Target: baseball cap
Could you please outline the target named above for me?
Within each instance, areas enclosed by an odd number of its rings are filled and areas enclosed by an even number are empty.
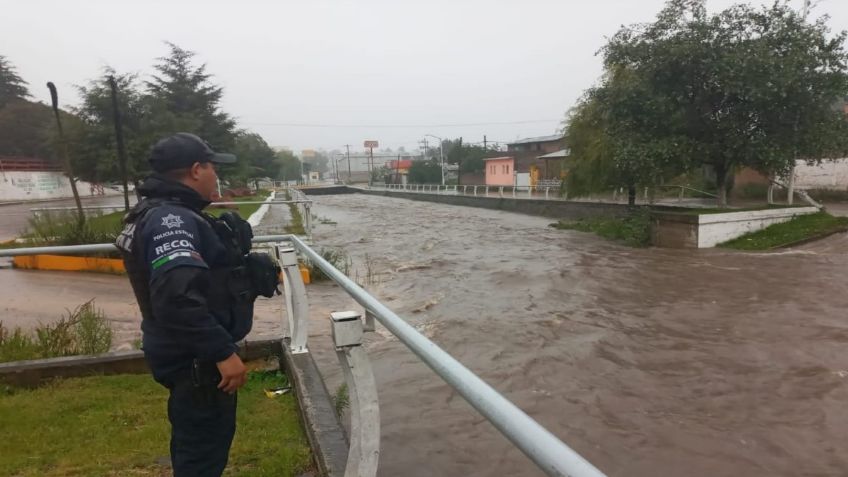
[[[160,140],[153,147],[149,158],[149,162],[154,171],[161,172],[189,167],[196,162],[202,163],[207,162],[226,164],[236,162],[236,156],[228,153],[216,153],[207,142],[194,134],[182,132]]]

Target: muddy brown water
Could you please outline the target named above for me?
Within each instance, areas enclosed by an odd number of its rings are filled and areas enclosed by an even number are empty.
[[[848,299],[846,273],[848,237],[844,234],[794,250],[769,253],[745,253],[717,250],[633,249],[606,242],[584,233],[550,229],[549,219],[485,210],[382,197],[357,195],[315,197],[316,247],[333,246],[346,250],[354,260],[353,272],[375,296],[610,476],[744,476],[848,475]],[[446,476],[543,475],[533,464],[383,328],[367,342],[379,389],[382,421],[381,476]],[[326,312],[346,306],[331,288],[309,288],[314,324],[310,343],[332,388],[340,379],[336,360],[326,343]]]
[[[690,251],[626,248],[583,233],[550,229],[549,219],[502,212],[374,196],[350,195],[315,197],[315,247],[340,247],[354,260],[350,274],[407,321],[610,476],[848,476],[848,332],[846,280],[848,233],[792,250],[769,253],[744,253],[715,250]],[[379,476],[543,476],[530,461],[383,327],[366,338],[380,393],[382,442]],[[138,313],[125,276],[0,270],[0,321],[23,326],[49,321],[91,297],[116,323],[118,345],[126,348],[138,334]],[[308,286],[311,315],[310,345],[332,393],[342,379],[328,333],[328,312],[355,308],[344,292],[329,283]],[[252,338],[280,333],[280,300],[260,300]],[[286,220],[271,214],[269,223]]]

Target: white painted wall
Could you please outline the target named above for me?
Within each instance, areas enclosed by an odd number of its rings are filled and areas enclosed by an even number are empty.
[[[817,189],[840,190],[848,190],[848,158],[844,158],[833,161],[825,161],[820,165],[809,166],[803,161],[796,161],[795,178],[795,187],[801,189]]]
[[[699,215],[698,238],[698,248],[709,248],[749,233],[763,229],[773,224],[787,221],[799,215],[805,215],[818,212],[817,207],[799,207],[793,208],[736,212]]]
[[[12,171],[0,173],[0,202],[69,198],[73,196],[69,181],[61,172]],[[98,195],[91,184],[86,182],[78,182],[77,186],[81,197]],[[104,187],[104,195],[120,195],[121,192]]]
[[[531,183],[530,173],[515,173],[515,186],[520,187],[529,187]]]

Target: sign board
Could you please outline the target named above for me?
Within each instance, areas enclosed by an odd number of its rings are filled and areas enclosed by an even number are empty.
[[[316,154],[315,150],[310,149],[306,149],[302,150],[301,155],[304,158],[313,158],[317,155]]]
[[[378,141],[374,140],[368,140],[364,141],[364,147],[367,148],[377,148],[378,146]]]

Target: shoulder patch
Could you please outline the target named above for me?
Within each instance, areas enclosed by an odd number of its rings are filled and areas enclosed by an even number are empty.
[[[162,218],[162,226],[166,226],[169,229],[177,228],[181,226],[184,222],[180,216],[170,213]]]

